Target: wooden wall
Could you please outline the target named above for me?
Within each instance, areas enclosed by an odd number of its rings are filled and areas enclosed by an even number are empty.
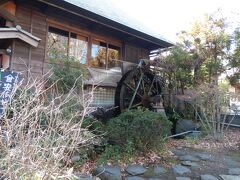
[[[16,17],[17,21],[16,24],[21,26],[23,30],[25,30],[31,33],[41,39],[41,40],[37,48],[32,47],[29,45],[19,40],[15,40],[14,44],[13,45],[13,53],[11,65],[11,69],[22,72],[25,75],[29,75],[26,70],[30,70],[31,75],[34,77],[41,76],[43,73],[43,67],[45,56],[45,50],[47,31],[47,27],[46,16],[38,11],[38,10],[18,5],[17,4]]]
[[[149,53],[150,53],[147,49],[143,49],[143,48],[128,44],[126,44],[125,47],[125,60],[131,62],[136,63],[136,60],[143,59],[149,59]]]

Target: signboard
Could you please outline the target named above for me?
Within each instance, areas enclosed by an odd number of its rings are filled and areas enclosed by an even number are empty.
[[[2,118],[4,113],[4,110],[8,102],[11,100],[13,93],[14,88],[19,79],[19,73],[11,71],[5,70],[1,70],[0,73],[0,118]]]

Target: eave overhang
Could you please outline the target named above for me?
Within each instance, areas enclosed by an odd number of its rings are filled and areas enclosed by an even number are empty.
[[[10,28],[0,28],[0,39],[19,39],[34,47],[37,47],[39,43],[41,40],[41,39],[35,36],[28,32],[23,30],[19,27],[13,28],[14,27]]]
[[[120,32],[120,33],[125,34],[134,38],[138,41],[149,43],[149,47],[151,47],[151,50],[161,48],[165,48],[173,46],[174,44],[166,40],[161,39],[148,34],[137,30],[120,23],[117,22],[92,12],[80,7],[67,2],[63,0],[36,0],[38,1],[48,5],[62,10],[63,11],[70,13],[74,15],[79,16],[82,18],[88,19],[88,20],[102,25]]]

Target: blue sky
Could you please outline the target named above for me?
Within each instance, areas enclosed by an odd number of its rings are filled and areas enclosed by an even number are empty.
[[[176,34],[182,30],[187,30],[192,22],[207,13],[212,13],[220,8],[222,9],[223,15],[227,17],[230,22],[234,23],[232,29],[239,25],[240,19],[240,14],[239,16],[240,8],[240,0],[163,0],[114,0],[110,0],[112,1],[127,14],[141,23],[157,32],[159,34],[173,42],[177,41],[176,40]]]

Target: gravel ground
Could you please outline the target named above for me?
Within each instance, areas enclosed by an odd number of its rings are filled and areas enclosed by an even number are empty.
[[[240,128],[230,128],[226,133],[225,131],[223,138],[219,141],[214,140],[212,136],[207,136],[203,138],[199,139],[186,138],[184,139],[170,139],[168,143],[175,147],[186,147],[198,149],[202,149],[211,151],[224,152],[231,151],[235,151],[240,150]]]

